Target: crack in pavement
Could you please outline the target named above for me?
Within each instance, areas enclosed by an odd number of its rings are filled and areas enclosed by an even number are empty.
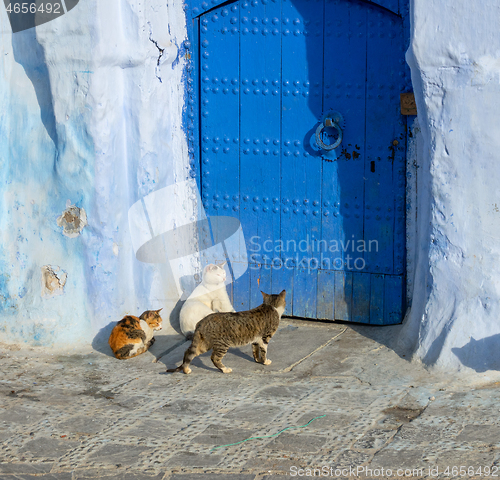
[[[279,371],[278,373],[285,373],[289,372],[295,367],[304,361],[309,358],[314,354],[330,344],[331,342],[342,335],[347,329],[347,326],[346,328],[326,342],[326,343],[317,348],[307,355],[293,364]]]

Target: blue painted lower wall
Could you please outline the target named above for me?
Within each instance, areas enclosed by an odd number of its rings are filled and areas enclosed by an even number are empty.
[[[177,56],[177,42],[183,41],[185,27],[182,21],[169,29],[169,20],[182,14],[182,4],[158,5],[154,15],[126,1],[114,0],[103,4],[89,0],[58,19],[32,29],[12,34],[4,10],[0,14],[1,47],[0,91],[0,342],[47,346],[88,345],[100,329],[128,313],[138,315],[147,309],[165,307],[177,301],[176,292],[154,264],[142,263],[135,258],[128,218],[128,209],[144,196],[184,176],[184,137],[180,125],[183,101],[182,62]],[[162,62],[158,65],[160,47],[163,51]]]

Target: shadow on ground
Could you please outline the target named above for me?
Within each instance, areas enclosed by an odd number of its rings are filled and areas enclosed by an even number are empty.
[[[149,348],[148,352],[153,355],[158,359],[173,350],[178,346],[187,340],[183,336],[176,333],[172,334],[172,332],[163,335],[157,331],[155,335],[155,343]],[[92,348],[98,352],[114,358],[113,353],[108,343],[108,340],[114,327],[118,322],[114,321],[99,330],[92,342]]]
[[[412,353],[411,349],[402,342],[400,334],[404,324],[383,326],[379,325],[358,325],[351,323],[347,324],[351,329],[359,334],[380,344],[395,352],[402,359],[409,361],[411,360]]]
[[[92,342],[92,348],[97,351],[104,354],[109,356],[114,357],[113,353],[108,343],[109,336],[114,327],[118,322],[117,321],[113,321],[106,326],[100,329],[94,338]]]

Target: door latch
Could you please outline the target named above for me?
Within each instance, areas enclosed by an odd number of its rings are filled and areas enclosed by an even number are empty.
[[[331,111],[324,116],[322,122],[319,124],[313,137],[315,145],[313,145],[317,151],[321,152],[322,157],[326,160],[330,161],[338,159],[335,150],[341,145],[343,138],[343,117],[339,112]],[[326,128],[332,128],[336,130],[337,134],[337,138],[331,143],[325,143]]]

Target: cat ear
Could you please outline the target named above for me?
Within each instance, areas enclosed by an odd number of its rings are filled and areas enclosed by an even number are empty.
[[[284,290],[279,294],[281,298],[282,297],[285,298],[286,294],[286,290]]]
[[[227,261],[225,261],[217,266],[219,266],[219,267],[223,268],[227,263]]]
[[[268,294],[267,294],[262,291],[261,292],[261,293],[264,299],[268,297]]]
[[[156,309],[156,313],[159,313],[163,308],[163,307],[157,310]]]

